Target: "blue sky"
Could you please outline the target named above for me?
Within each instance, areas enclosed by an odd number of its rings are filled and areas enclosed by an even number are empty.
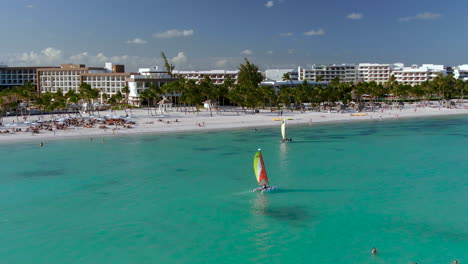
[[[468,35],[464,33],[467,19],[468,1],[456,0],[446,3],[434,0],[396,0],[392,1],[372,0],[335,0],[321,1],[299,0],[244,0],[232,1],[210,0],[175,0],[167,1],[133,0],[96,1],[86,0],[75,1],[61,0],[0,0],[0,30],[3,36],[0,42],[0,64],[17,65],[56,65],[62,63],[85,63],[92,66],[101,66],[106,61],[126,64],[129,70],[156,65],[162,66],[160,52],[164,51],[179,70],[236,69],[245,56],[262,68],[288,68],[315,64],[368,62],[417,64],[428,63],[455,65],[468,63],[468,54],[463,51],[468,42]]]

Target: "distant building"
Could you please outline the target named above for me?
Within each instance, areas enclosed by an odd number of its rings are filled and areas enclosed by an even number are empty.
[[[283,77],[285,74],[289,74],[290,79],[293,80],[298,80],[298,71],[295,69],[269,69],[265,71],[265,81],[282,81],[284,80]]]
[[[158,71],[156,66],[152,69],[148,68],[141,68],[138,73],[131,74],[126,80],[130,91],[129,98],[129,104],[136,105],[140,105],[142,101],[141,95],[142,91],[148,89],[151,85],[155,85],[157,87],[161,87],[165,84],[177,80],[177,78],[171,76],[165,71]]]
[[[358,81],[363,82],[369,82],[373,81],[379,84],[385,84],[389,80],[391,75],[393,71],[402,67],[403,67],[403,64],[389,64],[367,63],[358,63]]]
[[[198,82],[202,80],[207,76],[212,80],[214,84],[223,84],[225,80],[229,77],[236,83],[238,78],[239,70],[232,71],[222,70],[212,70],[208,71],[173,71],[172,73],[175,77],[184,78],[188,80],[194,80]]]
[[[314,65],[309,69],[298,67],[298,80],[307,80],[316,81],[320,79],[323,81],[330,82],[333,80],[338,78],[340,82],[353,83],[357,82],[357,66],[353,64],[342,64],[320,65]]]
[[[115,64],[111,63],[107,62],[109,63],[105,63],[105,67],[104,67],[107,72],[118,73],[124,73],[125,71],[125,66],[123,65]]]
[[[106,72],[105,68],[87,67],[83,64],[62,64],[60,68],[55,67],[53,68],[41,68],[37,69],[37,88],[39,93],[46,92],[50,92],[55,93],[60,88],[64,94],[71,90],[78,92],[78,89],[82,82],[82,78],[81,75],[87,73],[104,73]]]
[[[466,81],[467,79],[468,81],[468,64],[463,64],[465,65],[460,65],[456,67],[454,67],[453,71],[453,75],[455,79],[461,79]]]
[[[415,64],[410,67],[403,67],[395,70],[391,73],[395,76],[397,82],[400,84],[404,84],[413,86],[418,85],[426,81],[431,81],[440,74],[446,76],[447,74],[444,65],[424,64],[420,67]]]
[[[259,84],[262,86],[270,86],[274,88],[276,93],[277,92],[283,87],[292,87],[303,84],[305,82],[303,81],[296,80],[286,81],[275,81],[267,80],[269,81],[264,81]],[[319,82],[313,81],[306,81],[308,85],[315,86],[319,86],[319,85],[325,88],[328,87],[329,82],[323,81]]]
[[[91,88],[100,90],[101,94],[105,93],[110,96],[114,95],[120,91],[123,95],[122,89],[127,86],[126,79],[130,77],[130,73],[121,73],[105,72],[103,73],[84,73],[80,74],[81,78],[81,83],[85,83],[90,84]]]
[[[9,67],[3,64],[0,68],[0,88],[9,88],[23,85],[27,82],[32,83],[35,87],[37,84],[37,69],[44,68],[51,68],[49,67]]]
[[[453,76],[454,74],[454,68],[451,66],[444,66],[444,68],[446,72],[447,75],[449,75]]]

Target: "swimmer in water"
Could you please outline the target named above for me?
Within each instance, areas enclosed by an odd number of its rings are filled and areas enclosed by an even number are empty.
[[[40,147],[43,147],[43,142],[41,142],[40,145]]]
[[[372,252],[373,255],[376,255],[377,253],[377,249],[374,247],[371,252]]]

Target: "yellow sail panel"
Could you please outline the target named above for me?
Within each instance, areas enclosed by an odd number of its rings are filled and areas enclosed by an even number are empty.
[[[264,185],[268,184],[268,179],[266,170],[261,152],[259,151],[255,154],[254,159],[254,170],[257,181],[259,185]]]

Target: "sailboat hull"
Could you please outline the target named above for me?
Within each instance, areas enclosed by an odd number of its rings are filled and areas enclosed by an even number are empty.
[[[267,187],[265,190],[263,187],[260,187],[252,189],[252,192],[269,192],[277,189],[277,187],[275,186],[269,186],[271,187]]]

